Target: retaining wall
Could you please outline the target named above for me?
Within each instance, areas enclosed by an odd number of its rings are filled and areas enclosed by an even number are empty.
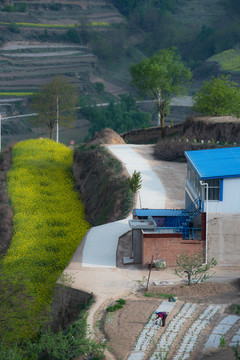
[[[151,263],[152,255],[154,260],[165,259],[167,266],[176,266],[176,260],[179,255],[184,254],[189,256],[206,249],[205,248],[205,241],[199,240],[182,240],[182,234],[148,234],[144,233],[142,240],[142,264],[145,266]]]

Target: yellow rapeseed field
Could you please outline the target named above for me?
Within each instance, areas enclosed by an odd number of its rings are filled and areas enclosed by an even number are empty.
[[[14,213],[14,232],[11,245],[4,261],[4,268],[23,273],[27,280],[40,309],[50,302],[55,283],[61,273],[65,268],[84,235],[89,228],[89,224],[85,220],[84,208],[78,194],[74,189],[72,173],[72,151],[63,145],[47,139],[20,141],[13,149],[13,162],[7,178],[9,194]]]

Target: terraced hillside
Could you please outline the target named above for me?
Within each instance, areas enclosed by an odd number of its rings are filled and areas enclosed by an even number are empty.
[[[211,3],[207,0],[191,0],[189,1],[182,1],[178,11],[175,16],[177,22],[186,26],[191,29],[191,32],[194,31],[198,32],[200,27],[203,25],[208,26],[213,26],[215,22],[216,22],[224,16],[225,12],[223,3],[218,0],[211,0]]]
[[[27,22],[62,24],[79,24],[80,20],[84,19],[84,23],[88,23],[100,21],[104,21],[111,24],[121,22],[122,18],[118,11],[111,4],[111,2],[104,0],[62,0],[55,1],[45,0],[36,1],[32,0],[25,0],[26,7],[26,11],[13,14],[12,12],[6,13],[7,12],[1,13],[0,17],[1,21],[12,21],[29,23]],[[21,0],[15,0],[10,2],[14,4],[22,3]]]
[[[85,84],[91,82],[93,71],[97,64],[97,56],[93,54],[86,40],[81,40],[77,34],[85,29],[89,31],[100,32],[110,28],[112,25],[123,21],[123,19],[117,10],[108,2],[104,0],[91,1],[71,0],[73,1],[60,0],[56,3],[51,1],[43,0],[41,1],[25,1],[26,7],[25,12],[9,11],[0,11],[0,29],[4,44],[0,49],[0,62],[1,66],[0,75],[0,92],[5,91],[32,91],[37,90],[40,85],[48,81],[52,76],[60,74],[68,77],[71,82],[77,84],[81,90]],[[12,6],[18,6],[19,1],[11,1]]]
[[[59,44],[25,44],[21,43],[13,44],[12,43],[4,46],[0,49],[1,68],[0,73],[0,91],[15,91],[19,90],[23,91],[32,91],[37,90],[39,86],[47,81],[50,77],[61,74],[67,76],[72,83],[76,83],[81,88],[83,86],[88,74],[92,73],[92,69],[96,66],[97,60],[96,56],[90,52],[86,46],[75,46]]]

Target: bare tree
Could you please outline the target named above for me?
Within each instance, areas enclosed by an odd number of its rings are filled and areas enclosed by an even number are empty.
[[[40,126],[47,125],[49,129],[49,133],[50,139],[53,139],[53,133],[55,126],[58,126],[58,124],[64,127],[68,127],[72,125],[75,120],[75,110],[76,108],[78,95],[75,87],[68,82],[67,80],[60,76],[56,76],[49,83],[42,86],[37,94],[33,96],[32,103],[31,105],[32,109],[38,113],[38,115],[33,121]]]

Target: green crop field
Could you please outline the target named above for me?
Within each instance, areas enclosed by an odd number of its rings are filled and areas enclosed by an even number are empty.
[[[0,92],[0,97],[3,96],[12,96],[16,97],[20,96],[18,97],[26,96],[30,96],[34,94],[34,92]]]
[[[65,25],[59,24],[49,24],[33,23],[29,23],[17,22],[16,25],[22,27],[44,28],[47,28],[52,29],[50,28],[58,29],[56,28],[63,29],[73,28],[76,26],[81,26],[80,24],[74,25],[76,24],[69,24]],[[107,22],[98,22],[94,21],[96,22],[91,22],[87,24],[87,26],[92,27],[100,26],[102,27],[109,26],[111,25]],[[12,23],[6,22],[0,22],[0,25],[9,25]]]

